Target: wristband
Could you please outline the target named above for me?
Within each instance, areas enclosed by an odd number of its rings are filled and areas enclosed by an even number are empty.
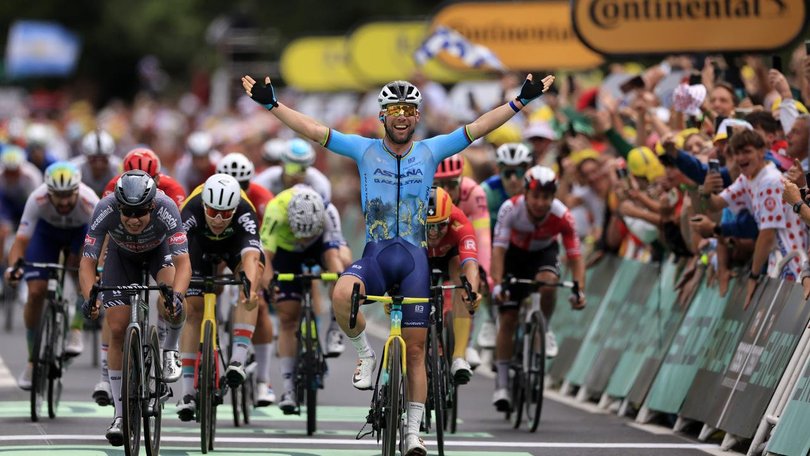
[[[758,280],[760,276],[760,274],[757,274],[752,271],[750,271],[749,274],[749,279],[756,280]]]
[[[510,100],[508,104],[513,110],[516,113],[520,112],[520,108],[518,108],[514,102],[514,100]]]

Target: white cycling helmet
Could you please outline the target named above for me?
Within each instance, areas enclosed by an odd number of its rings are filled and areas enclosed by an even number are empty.
[[[244,155],[240,153],[229,153],[221,159],[217,165],[216,172],[233,176],[240,183],[251,180],[255,170],[254,164]]]
[[[233,210],[238,206],[241,198],[241,188],[238,182],[232,175],[219,173],[213,175],[206,180],[202,193],[202,198],[205,205],[216,210]]]
[[[58,161],[48,166],[45,171],[44,180],[47,186],[48,192],[64,192],[76,190],[81,182],[81,172],[75,164],[67,161]]]
[[[295,237],[300,239],[318,236],[323,233],[325,208],[322,198],[317,192],[310,187],[303,185],[298,185],[292,188],[297,190],[288,204],[288,221],[292,232]]]
[[[273,162],[281,161],[284,153],[287,147],[287,140],[282,139],[278,138],[274,138],[269,140],[264,143],[262,150],[262,158],[268,161]]]
[[[286,163],[295,163],[304,166],[311,166],[315,160],[315,153],[313,148],[308,141],[298,138],[296,138],[289,141],[282,155],[282,160]]]
[[[547,167],[538,165],[528,169],[524,177],[524,187],[528,190],[540,190],[552,193],[556,192],[558,184],[556,173],[551,169]]]
[[[391,104],[402,103],[414,104],[418,108],[422,100],[421,94],[417,87],[408,81],[398,80],[387,84],[382,88],[378,97],[378,101],[382,109]]]
[[[213,138],[209,133],[202,131],[196,131],[189,135],[186,142],[186,147],[189,153],[195,156],[208,156],[213,147]]]
[[[522,143],[505,143],[498,147],[496,151],[496,160],[498,164],[509,166],[515,166],[523,164],[531,164],[533,161],[532,153],[526,145]]]
[[[26,154],[24,150],[17,146],[11,145],[6,145],[0,154],[0,164],[4,170],[13,171],[20,169],[20,168],[26,160]]]
[[[44,124],[38,123],[32,123],[25,129],[25,135],[26,143],[30,146],[38,146],[45,147],[51,142],[51,133],[49,127]]]
[[[114,141],[111,135],[102,130],[97,130],[86,134],[82,140],[81,147],[83,154],[88,156],[109,155],[113,154],[115,147]]]

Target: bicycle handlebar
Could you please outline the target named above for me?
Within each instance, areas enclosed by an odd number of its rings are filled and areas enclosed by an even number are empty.
[[[578,297],[580,294],[579,282],[575,281],[569,281],[547,282],[530,279],[521,279],[510,275],[505,277],[502,283],[506,287],[515,284],[520,284],[529,285],[536,288],[544,287],[548,287],[571,288],[571,294]]]
[[[339,273],[326,272],[318,274],[304,273],[282,273],[274,272],[274,280],[281,282],[293,281],[302,278],[310,278],[314,280],[329,281],[338,281]]]
[[[244,271],[240,271],[238,280],[234,278],[232,274],[212,276],[193,276],[190,281],[190,284],[197,285],[206,285],[206,283],[210,283],[214,285],[241,285],[243,289],[245,297],[249,297],[252,284]]]
[[[432,298],[407,297],[398,295],[390,296],[368,295],[361,294],[359,291],[360,284],[356,282],[353,286],[351,298],[351,306],[349,324],[350,329],[353,329],[356,325],[361,300],[364,301],[380,302],[404,304],[424,304],[432,302]]]
[[[99,292],[106,291],[119,291],[128,294],[134,294],[143,291],[157,290],[161,292],[167,305],[172,306],[173,298],[173,290],[171,286],[166,284],[161,283],[156,286],[135,285],[101,286],[95,283],[90,291],[89,302],[94,305],[98,297]]]
[[[13,264],[13,269],[18,270],[22,269],[25,266],[36,268],[48,269],[63,270],[71,272],[75,272],[79,269],[75,267],[69,267],[59,263],[33,262],[27,262],[24,258],[20,258]]]

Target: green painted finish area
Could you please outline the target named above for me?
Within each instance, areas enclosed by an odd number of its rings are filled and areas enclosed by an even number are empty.
[[[7,447],[0,449],[0,454],[12,456],[120,456],[123,450],[100,446],[29,446]],[[235,448],[231,449],[219,448],[215,449],[215,454],[260,454],[270,456],[376,456],[380,455],[380,450],[374,447],[366,449],[291,449]],[[471,451],[462,449],[457,451],[444,451],[447,456],[532,456],[529,452]],[[161,446],[160,454],[167,456],[181,456],[202,455],[198,448],[186,447]],[[140,452],[145,455],[145,450]]]

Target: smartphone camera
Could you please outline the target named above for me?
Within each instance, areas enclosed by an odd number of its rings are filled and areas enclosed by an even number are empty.
[[[711,172],[715,172],[719,173],[720,171],[720,164],[719,160],[715,159],[709,159],[708,163],[709,171]]]

